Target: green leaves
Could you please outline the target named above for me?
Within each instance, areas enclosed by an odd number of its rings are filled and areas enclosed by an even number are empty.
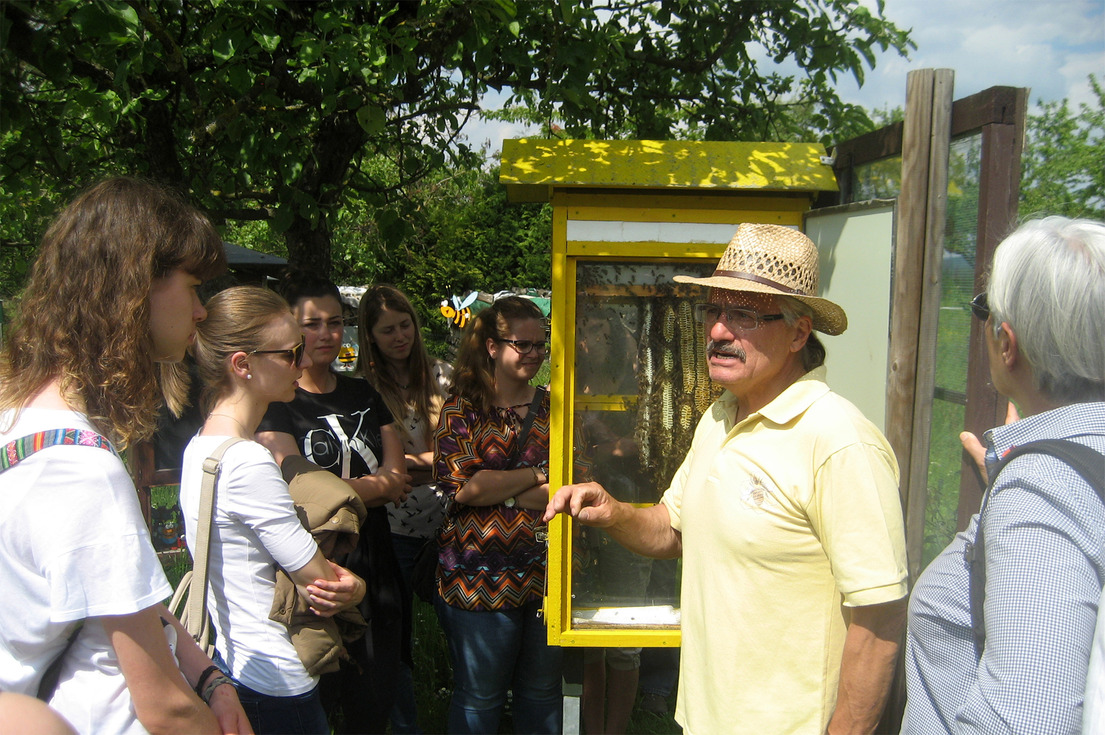
[[[134,42],[140,24],[136,11],[124,3],[111,0],[94,0],[96,1],[80,5],[71,15],[70,20],[74,27],[82,36],[98,39],[102,42],[114,45]]]
[[[365,105],[357,110],[356,117],[358,122],[364,131],[370,136],[375,135],[382,131],[386,120],[384,112],[382,109],[374,105]]]
[[[1093,94],[1092,103],[1081,103],[1076,111],[1072,110],[1068,101],[1041,103],[1038,113],[1029,116],[1026,143],[1022,159],[1022,176],[1019,211],[1023,218],[1052,214],[1105,220],[1105,89],[1097,76],[1091,75],[1087,78]]]
[[[328,261],[331,232],[362,204],[381,252],[364,261],[391,263],[389,254],[425,233],[407,228],[415,214],[405,206],[426,179],[470,162],[471,151],[457,140],[490,89],[508,94],[507,118],[537,122],[568,136],[779,140],[840,135],[867,117],[839,101],[833,85],[838,74],[862,75],[875,64],[876,51],[907,52],[909,36],[882,18],[882,9],[851,0],[525,0],[421,0],[417,2],[282,2],[278,0],[26,0],[0,4],[0,90],[6,107],[0,122],[0,178],[5,189],[20,191],[46,181],[59,197],[72,183],[119,171],[143,173],[184,188],[217,219],[269,221],[294,262]],[[480,227],[511,225],[497,210],[471,221],[461,240],[483,243]],[[466,278],[495,257],[488,241],[469,264],[436,271]],[[793,59],[801,71],[789,77],[756,65],[755,58]],[[413,267],[406,256],[394,266]]]
[[[274,53],[279,47],[281,40],[281,35],[269,34],[257,31],[252,31],[252,37],[257,44],[268,53]]]

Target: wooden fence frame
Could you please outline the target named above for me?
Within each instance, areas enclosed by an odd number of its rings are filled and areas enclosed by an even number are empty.
[[[906,340],[894,353],[888,400],[888,436],[899,458],[902,472],[902,498],[908,516],[919,508],[922,518],[927,492],[924,473],[914,467],[913,456],[927,457],[927,441],[918,452],[916,409],[919,403],[931,402],[931,388],[921,392],[917,376],[933,370],[935,354],[923,348],[922,320],[926,309],[933,324],[938,303],[922,294],[939,286],[939,262],[942,239],[931,232],[935,226],[943,227],[942,219],[933,221],[934,207],[930,187],[946,185],[946,173],[935,181],[928,170],[933,160],[925,137],[939,134],[931,124],[915,138],[913,151],[905,149],[906,124],[897,123],[836,145],[834,167],[840,186],[839,204],[853,202],[852,177],[856,167],[898,155],[913,157],[912,165],[903,160],[903,187],[896,247],[907,250],[902,266],[895,274],[894,339]],[[1016,225],[1028,90],[1024,88],[994,87],[951,103],[948,139],[981,132],[981,166],[974,289],[982,290],[994,248]],[[972,322],[968,360],[966,430],[978,433],[1004,422],[1006,402],[991,386],[980,323]],[[979,506],[983,487],[970,459],[964,452],[957,526],[962,530]],[[933,94],[924,90],[939,85],[937,69],[911,73],[910,81],[931,99]],[[920,558],[921,548],[913,538],[909,549],[911,558]],[[919,107],[921,118],[934,119],[931,105]],[[919,238],[928,251],[917,252]],[[905,173],[913,179],[907,191]]]
[[[983,290],[994,248],[1016,225],[1023,148],[1029,89],[997,86],[950,103],[953,76],[949,70],[922,70],[910,73],[907,83],[907,120],[836,145],[834,168],[840,188],[838,200],[819,204],[844,204],[854,202],[854,168],[898,155],[903,157],[896,249],[887,402],[887,436],[899,459],[911,583],[918,577],[923,550],[929,444],[929,426],[934,388],[937,313],[939,301],[949,145],[952,139],[980,132],[981,151],[974,292]],[[968,350],[965,430],[978,434],[1004,422],[1007,403],[992,387],[981,323],[972,319]],[[983,484],[972,459],[963,451],[956,527],[962,531],[981,503]],[[904,645],[899,656],[894,687],[878,732],[898,732],[905,706]]]

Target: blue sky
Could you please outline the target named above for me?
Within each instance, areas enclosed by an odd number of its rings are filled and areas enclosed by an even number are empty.
[[[884,16],[902,28],[910,28],[916,47],[907,59],[888,53],[880,56],[875,70],[867,72],[864,87],[858,88],[852,76],[842,77],[839,90],[842,98],[870,109],[904,107],[907,72],[923,68],[952,68],[955,72],[955,99],[998,85],[1029,87],[1031,103],[1069,99],[1074,106],[1092,99],[1087,77],[1092,74],[1105,83],[1105,0],[885,0]],[[490,142],[492,152],[497,153],[504,138],[522,137],[530,132],[522,126],[478,121],[465,129],[471,143]],[[876,0],[862,0],[872,8]],[[489,106],[496,105],[494,98],[487,99]]]

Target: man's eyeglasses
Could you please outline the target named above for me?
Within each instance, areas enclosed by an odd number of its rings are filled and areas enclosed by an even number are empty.
[[[983,322],[987,321],[990,316],[990,309],[988,305],[987,292],[982,292],[975,296],[969,303],[972,314],[978,319]]]
[[[510,344],[519,354],[524,355],[529,354],[532,350],[536,349],[541,352],[546,352],[547,340],[538,341],[503,339],[496,339],[497,342]]]
[[[726,307],[710,303],[702,303],[694,305],[693,312],[695,321],[704,325],[711,326],[723,317],[728,326],[743,331],[751,331],[756,329],[764,322],[779,320],[784,318],[783,313],[769,314],[760,314],[753,310],[740,307]]]
[[[270,350],[255,350],[248,353],[248,355],[259,354],[269,354],[284,355],[290,358],[292,366],[298,366],[302,359],[305,349],[305,342],[301,342],[293,348],[288,349]]]

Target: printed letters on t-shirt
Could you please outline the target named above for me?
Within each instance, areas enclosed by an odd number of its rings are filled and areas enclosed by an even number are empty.
[[[356,451],[362,458],[368,467],[370,474],[375,474],[380,464],[374,452],[361,435],[361,430],[365,417],[370,412],[366,410],[356,411],[350,415],[357,417],[357,426],[351,439],[347,436],[340,423],[338,414],[332,414],[316,417],[329,425],[329,430],[321,428],[308,431],[303,440],[303,455],[321,467],[328,469],[335,467],[340,463],[341,477],[346,478],[350,477],[350,464],[351,450]]]

